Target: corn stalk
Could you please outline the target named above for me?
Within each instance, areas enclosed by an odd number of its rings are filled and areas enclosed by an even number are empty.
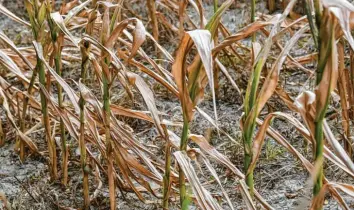
[[[314,121],[315,125],[315,137],[316,143],[315,156],[315,160],[318,165],[318,170],[316,173],[316,179],[313,191],[314,196],[317,196],[320,192],[322,188],[324,175],[323,174],[323,140],[324,136],[323,131],[323,126],[324,120],[329,103],[331,91],[334,89],[334,85],[337,81],[338,73],[337,74],[338,66],[337,50],[335,40],[335,35],[334,31],[336,19],[329,11],[327,8],[324,8],[322,16],[321,25],[319,29],[319,33],[321,38],[320,43],[319,59],[317,67],[316,84],[317,85],[316,92],[316,116]],[[322,209],[322,202],[315,209]]]
[[[244,103],[244,114],[242,117],[242,132],[244,148],[244,170],[246,174],[246,183],[249,188],[250,194],[253,198],[254,194],[253,168],[249,166],[251,166],[252,158],[253,154],[252,149],[253,145],[252,141],[255,128],[256,124],[256,120],[261,110],[272,93],[273,92],[263,95],[267,89],[272,90],[265,86],[267,83],[264,84],[257,98],[257,93],[260,81],[261,72],[265,64],[268,55],[271,49],[273,39],[277,32],[277,28],[281,22],[285,20],[286,16],[288,15],[295,3],[295,0],[292,0],[287,6],[283,13],[274,24],[272,29],[263,47],[258,54],[259,48],[256,43],[254,43],[253,51],[253,56],[256,62],[253,66],[253,69],[251,77],[249,80],[246,92]],[[279,78],[273,75],[267,75],[272,77]],[[272,81],[272,83],[278,80],[276,80]],[[277,73],[277,71],[271,71]]]
[[[252,138],[253,132],[255,128],[255,123],[254,121],[251,125],[245,128],[243,133],[244,147],[244,170],[246,174],[246,183],[249,188],[249,191],[252,198],[254,193],[254,189],[253,170],[249,172],[247,171],[249,170],[252,160]],[[248,106],[245,106],[245,111],[244,120],[245,122],[250,113],[249,112],[253,107],[256,100],[256,92],[258,87],[261,70],[262,70],[263,66],[258,64],[262,63],[260,62],[259,62],[256,67],[253,75],[254,75],[252,82],[248,85],[253,84],[246,89],[248,90],[249,88],[250,92],[250,98],[246,97],[249,95],[246,95],[245,102],[246,103],[248,103]],[[252,0],[251,5],[251,22],[253,23],[255,20],[255,10],[256,4],[255,0]],[[256,42],[256,35],[254,32],[252,35],[252,42]],[[254,59],[257,55],[251,55]],[[249,107],[249,110],[246,110],[247,107]],[[253,53],[257,53],[254,50]]]
[[[205,75],[201,73],[200,69],[202,66],[202,59],[205,69],[211,73],[212,68],[211,55],[211,41],[212,37],[208,30],[197,30],[186,33],[184,35],[177,53],[177,57],[172,67],[172,73],[176,81],[179,92],[179,98],[181,103],[183,115],[183,128],[180,143],[180,151],[186,152],[188,141],[188,134],[189,124],[193,118],[193,110],[195,106],[201,99],[204,90],[204,86],[198,86]],[[188,52],[191,48],[193,43],[191,40],[193,40],[196,46],[201,57],[198,56],[194,59],[195,63],[191,65],[193,68],[188,78],[188,83],[186,80],[187,72],[186,59]],[[185,175],[182,169],[180,167],[179,172],[180,196],[180,203],[183,208],[189,200],[187,195],[185,181]],[[212,73],[208,78],[213,79]],[[210,85],[213,91],[214,84]]]
[[[36,40],[38,40],[41,38],[38,36],[43,36],[44,28],[43,28],[36,23],[34,19],[35,18],[34,9],[31,4],[29,0],[25,0],[25,6],[28,13],[32,13],[29,16],[31,24],[31,28],[33,33]],[[25,97],[23,103],[21,120],[20,121],[20,128],[23,133],[26,130],[25,125],[26,118],[29,99],[28,97]],[[33,71],[27,91],[28,95],[32,95],[33,90],[34,88],[34,84],[37,77],[38,71],[37,65]],[[26,149],[24,144],[22,141],[18,141],[19,146],[20,150],[20,160],[23,162],[25,158],[25,149]]]
[[[87,164],[86,150],[85,141],[85,101],[82,96],[82,93],[80,93],[79,108],[80,106],[80,134],[79,138],[80,154],[80,160],[82,169],[83,177],[83,192],[84,204],[83,209],[89,209],[90,204],[89,191],[89,183],[88,176],[89,168]],[[83,65],[86,66],[88,65]]]
[[[88,170],[86,161],[87,161],[86,153],[85,134],[85,101],[82,95],[82,90],[80,93],[79,105],[80,109],[80,134],[79,138],[80,152],[80,160],[82,169],[83,177],[83,192],[84,204],[83,209],[89,209],[90,203],[89,193],[89,189]],[[81,70],[81,81],[84,83],[86,80],[86,74],[89,62],[89,56],[90,46],[89,42],[85,41],[83,41],[83,43],[81,47],[80,46],[82,59]]]
[[[314,20],[312,13],[313,15],[313,5],[311,0],[304,0],[306,12],[307,19],[308,19],[311,30],[312,35],[314,40],[315,47],[318,48],[318,28],[316,27],[315,18]]]
[[[170,177],[171,171],[171,144],[169,138],[168,132],[166,128],[166,126],[163,126],[166,143],[165,150],[165,173],[163,179],[163,205],[162,205],[164,210],[168,210],[169,208],[169,199],[171,187]]]
[[[183,127],[180,145],[180,150],[182,151],[186,151],[188,141],[188,137],[189,121],[187,115],[184,110],[183,115]],[[180,169],[179,171],[179,175],[180,193],[180,202],[181,206],[185,206],[186,204],[184,203],[188,200],[187,197],[185,181],[185,175],[183,171],[183,170]]]
[[[213,3],[214,13],[217,11],[218,7],[218,0],[214,0]]]
[[[105,72],[104,72],[102,76],[103,82],[103,101],[104,123],[106,139],[106,150],[108,165],[108,170],[109,188],[110,200],[111,210],[115,209],[115,185],[113,173],[113,147],[111,139],[110,128],[110,87],[111,85],[109,76],[111,76]],[[105,57],[102,62],[101,65],[103,67],[104,71],[109,71],[109,67],[108,66],[110,62],[108,57],[106,54]]]
[[[246,176],[245,180],[250,192],[252,198],[254,194],[254,188],[253,169],[250,170],[250,166],[252,161],[252,144],[253,134],[255,129],[256,123],[256,114],[252,110],[257,108],[256,100],[257,96],[257,92],[260,80],[261,71],[262,71],[264,63],[264,58],[261,58],[256,64],[252,73],[252,77],[250,79],[247,87],[246,94],[244,102],[244,110],[245,114],[242,118],[243,124],[244,122],[243,132],[244,158],[244,169]],[[254,54],[253,57],[257,57]],[[256,54],[255,50],[253,53]]]
[[[211,40],[216,34],[221,16],[232,3],[234,1],[228,0],[223,3],[214,14],[205,27],[209,31],[203,30],[196,30],[184,34],[179,47],[175,61],[172,67],[172,73],[175,79],[179,92],[179,99],[182,105],[183,117],[183,127],[180,145],[180,151],[186,152],[188,141],[188,134],[189,124],[193,118],[193,110],[198,103],[202,100],[204,89],[207,83],[204,81],[209,81],[209,84],[212,91],[215,115],[215,119],[217,119],[215,98],[214,81],[213,68],[211,54]],[[180,196],[180,203],[183,208],[189,202],[186,190],[185,181],[185,175],[182,169],[180,167],[179,172]],[[186,57],[194,42],[200,56],[196,56],[187,75]],[[180,14],[183,14],[184,8],[183,1],[180,1]],[[201,71],[203,66],[204,66],[205,71]],[[185,80],[188,74],[188,81]]]
[[[26,0],[25,5],[30,19],[32,31],[36,42],[39,43],[45,42],[43,34],[44,34],[46,14],[47,12],[46,3],[43,1],[40,2],[38,1],[29,2],[31,1]],[[45,136],[48,146],[50,162],[50,171],[51,179],[53,180],[57,179],[57,170],[56,145],[54,140],[52,139],[51,134],[50,120],[48,110],[47,100],[43,92],[40,93],[41,99],[41,111],[43,115],[43,124],[45,128]],[[46,76],[44,65],[42,61],[37,54],[36,60],[37,58],[36,68],[39,74],[39,82],[45,87],[47,87]],[[33,74],[31,79],[34,83],[34,79],[35,74]],[[25,111],[22,112],[25,113]]]
[[[55,24],[50,15],[51,11],[51,6],[48,1],[47,4],[47,19],[50,31],[53,49],[53,53],[55,69],[56,73],[60,76],[62,76],[62,56],[61,58],[63,44],[64,40],[64,34],[60,32],[58,28]],[[68,177],[68,147],[66,141],[66,132],[65,125],[62,119],[60,119],[60,131],[62,155],[62,169],[63,173],[62,182],[65,187],[67,185]],[[63,100],[63,91],[61,85],[58,83],[56,83],[57,88],[58,100],[58,104],[60,109],[64,109]]]
[[[256,0],[252,0],[251,5],[251,23],[255,22],[255,21],[256,16],[255,18],[256,13],[255,15],[256,4]],[[252,36],[252,40],[253,42],[256,40],[256,36],[255,32]]]
[[[83,209],[89,209],[90,205],[89,188],[89,168],[87,162],[86,146],[85,139],[85,100],[82,94],[82,89],[80,92],[79,106],[80,108],[80,134],[79,138],[80,152],[80,159],[83,176],[83,192],[84,204]],[[91,43],[85,40],[83,40],[80,46],[81,55],[82,59],[81,66],[81,82],[85,85],[87,78],[87,72],[90,60],[89,61],[89,56],[91,48]],[[90,13],[88,18],[88,22],[86,26],[86,33],[90,36],[93,32],[93,26],[96,19],[97,12],[94,8]],[[93,6],[96,6],[96,3],[94,1]]]
[[[252,139],[253,133],[255,129],[256,124],[255,122],[255,118],[254,118],[251,123],[246,126],[244,126],[243,131],[244,156],[244,170],[246,174],[246,178],[245,178],[247,186],[248,186],[250,191],[250,195],[253,196],[254,192],[253,170],[249,171],[250,166],[252,161]],[[243,117],[243,122],[246,122],[248,118],[253,116],[250,116],[251,111],[255,105],[256,97],[256,90],[257,92],[260,76],[260,74],[263,67],[262,65],[259,65],[260,61],[256,66],[254,70],[252,79],[251,79],[246,92],[251,94],[246,94],[245,101],[244,100],[245,106],[245,113]]]
[[[103,105],[102,110],[103,108],[105,134],[106,142],[106,152],[108,164],[108,171],[107,169],[108,175],[109,190],[110,202],[110,210],[114,210],[116,205],[115,200],[115,187],[113,161],[113,143],[111,137],[110,114],[111,116],[110,103],[110,90],[112,82],[112,77],[111,72],[109,68],[111,61],[111,57],[106,51],[102,50],[101,53],[101,59],[100,63],[102,68],[103,96]],[[109,7],[104,7],[103,19],[101,37],[101,42],[104,46],[109,38],[110,32]]]

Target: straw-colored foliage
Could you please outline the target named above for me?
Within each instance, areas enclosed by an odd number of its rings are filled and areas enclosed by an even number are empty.
[[[351,34],[354,6],[345,0],[327,0],[283,1],[281,14],[263,15],[257,12],[257,1],[249,1],[249,24],[233,33],[220,21],[227,10],[232,11],[233,0],[213,1],[213,13],[208,19],[205,15],[206,2],[199,0],[139,0],[149,15],[143,18],[130,7],[131,2],[126,0],[83,0],[79,1],[25,0],[25,7],[28,15],[23,20],[1,5],[0,12],[32,31],[33,37],[32,46],[18,47],[1,31],[0,38],[4,48],[0,49],[0,64],[7,73],[0,76],[0,102],[7,122],[16,135],[14,144],[21,160],[25,162],[28,155],[45,156],[49,167],[49,175],[52,181],[60,180],[65,187],[71,188],[68,164],[71,146],[78,145],[82,173],[83,203],[72,208],[89,209],[102,187],[109,188],[109,208],[114,210],[121,201],[117,199],[117,194],[124,191],[133,192],[138,200],[145,201],[147,194],[156,199],[160,208],[169,209],[172,204],[186,210],[191,204],[201,209],[235,209],[242,205],[249,209],[273,209],[257,190],[254,171],[262,154],[262,149],[266,136],[270,137],[298,160],[309,173],[309,178],[313,184],[313,200],[304,208],[323,209],[324,197],[327,192],[345,209],[350,209],[343,198],[343,193],[354,198],[354,186],[350,183],[339,183],[327,179],[323,163],[328,161],[354,179],[353,146],[354,99],[354,40]],[[240,124],[243,144],[238,144],[244,152],[234,156],[243,156],[244,168],[240,171],[230,159],[210,143],[208,137],[191,133],[190,128],[197,112],[214,126],[219,135],[224,135],[231,141],[235,141],[231,135],[222,129],[223,119],[218,119],[218,85],[222,81],[229,83],[244,106]],[[154,154],[137,136],[133,128],[124,122],[121,117],[142,120],[152,125],[163,145],[163,155]],[[181,107],[183,123],[174,122],[158,109],[152,82],[168,93],[168,97],[179,102]],[[306,72],[313,85],[312,89],[304,89],[295,100],[284,86],[278,84],[288,76],[282,72],[287,69]],[[304,155],[271,125],[275,118],[280,118],[294,128],[312,148],[312,153]],[[242,197],[244,204],[234,202],[226,190],[216,167],[227,170],[239,183],[233,187]],[[337,139],[328,124],[327,113],[332,100],[339,100],[340,108],[336,112],[340,117],[342,139]],[[219,193],[210,192],[198,175],[195,162],[203,164],[203,169],[217,182]],[[291,53],[303,39],[309,40],[316,50],[294,58]],[[234,80],[232,74],[235,59],[248,76],[248,84],[243,86]],[[206,94],[210,94],[214,112],[210,117],[198,107]],[[75,81],[64,77],[63,66],[80,65],[71,72],[77,71]],[[120,104],[132,104],[136,97],[143,100],[147,110],[137,110]],[[43,126],[43,139],[31,139],[28,131]],[[269,100],[278,100],[287,107],[281,110],[266,108]],[[7,142],[3,122],[0,126],[0,147]],[[306,3],[304,16],[295,12],[296,3],[302,4]],[[277,4],[274,0],[267,1],[271,13],[276,10]],[[4,194],[0,192],[0,198],[7,208],[11,208]],[[38,141],[46,142],[46,150],[38,149]],[[117,88],[126,95],[117,100],[116,93]],[[97,180],[97,186],[89,182],[90,176]],[[188,16],[191,10],[198,17],[193,19]],[[252,40],[252,44],[245,45],[245,40]],[[176,40],[165,40],[172,35]],[[59,145],[53,137],[59,137]]]

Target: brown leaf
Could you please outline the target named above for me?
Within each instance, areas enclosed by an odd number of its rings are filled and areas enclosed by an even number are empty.
[[[211,51],[213,47],[213,44],[211,35],[209,31],[205,30],[193,30],[195,31],[191,31],[187,32],[193,41],[197,49],[205,70],[209,83],[209,84],[212,94],[213,99],[213,103],[215,118],[216,123],[217,121],[216,101],[215,94],[214,82],[213,69],[213,61]],[[196,104],[195,101],[194,104]]]
[[[249,190],[245,182],[243,181],[245,180],[240,180],[239,183],[239,188],[244,201],[246,203],[247,209],[252,210],[256,210],[256,208],[254,204],[253,205],[253,201],[251,195],[249,194]]]
[[[0,5],[0,12],[3,13],[3,14],[17,22],[29,27],[31,26],[31,24],[23,20],[10,11],[1,4]]]
[[[52,19],[64,34],[68,36],[68,37],[77,48],[78,46],[78,42],[77,42],[75,37],[71,34],[67,28],[66,29],[65,23],[60,13],[58,12],[53,12],[55,13],[51,13],[50,15]]]
[[[204,137],[200,135],[197,135],[191,134],[189,137],[192,141],[196,143],[200,148],[213,158],[224,165],[228,168],[237,176],[242,179],[244,178],[244,175],[233,165],[229,159],[220,153],[213,147],[212,147]]]
[[[24,141],[26,145],[30,148],[32,152],[38,153],[38,149],[37,147],[34,143],[29,137],[22,133],[22,131],[18,128],[14,119],[11,111],[10,110],[9,104],[6,96],[4,93],[4,91],[1,87],[0,89],[0,95],[2,103],[2,105],[5,111],[7,117],[10,123],[16,131],[17,136],[23,141]]]
[[[161,126],[160,118],[158,114],[158,110],[157,110],[153,93],[145,82],[140,76],[136,74],[131,72],[127,72],[127,74],[130,84],[136,86],[140,92],[152,116],[154,120],[156,126],[161,136],[164,136],[164,132]]]
[[[179,98],[181,102],[184,115],[186,115],[186,119],[188,119],[188,121],[191,121],[193,117],[193,109],[194,107],[188,91],[186,82],[185,80],[187,72],[186,71],[186,55],[189,49],[191,44],[190,43],[191,41],[189,35],[186,34],[181,41],[180,45],[178,49],[174,64],[173,63],[172,69],[172,73],[176,82],[178,88],[179,94]]]
[[[23,81],[28,84],[30,82],[22,72],[15,62],[5,53],[1,50],[0,51],[0,64],[2,65],[8,70],[13,73]]]
[[[327,40],[329,46],[328,47],[331,51],[329,57],[322,62],[326,62],[325,67],[323,71],[321,81],[317,86],[315,90],[316,96],[316,115],[315,119],[319,119],[325,115],[326,108],[327,108],[330,95],[336,86],[338,77],[338,55],[336,41],[334,36],[334,32],[331,30],[334,30],[335,21],[333,20],[334,16],[330,15],[327,20],[326,25],[323,26],[325,33],[330,35],[322,36],[322,39],[325,43]]]
[[[208,191],[202,186],[194,170],[192,165],[191,165],[189,157],[184,153],[180,151],[177,151],[173,153],[180,167],[183,171],[185,175],[188,180],[191,187],[195,196],[196,196],[198,203],[201,208],[206,210],[209,209],[213,210],[216,209],[222,209],[219,205],[212,197]]]

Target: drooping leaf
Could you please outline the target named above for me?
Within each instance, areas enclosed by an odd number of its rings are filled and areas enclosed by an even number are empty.
[[[5,7],[1,4],[0,5],[0,12],[17,22],[29,27],[31,26],[31,24],[23,20],[10,11]]]
[[[189,137],[192,141],[199,145],[200,148],[217,161],[221,163],[231,170],[237,176],[240,178],[244,178],[244,175],[232,164],[230,160],[219,152],[213,147],[212,147],[204,137],[200,135],[197,135],[191,134]]]
[[[240,180],[239,183],[239,188],[241,192],[241,194],[244,199],[243,199],[246,204],[247,208],[247,209],[252,210],[250,209],[255,210],[256,210],[256,208],[254,204],[253,203],[251,195],[250,196],[248,188],[246,184],[243,180]]]
[[[78,103],[79,98],[76,94],[74,90],[66,83],[64,79],[57,74],[55,70],[51,68],[44,58],[43,56],[43,52],[42,47],[40,43],[34,41],[33,44],[39,59],[42,61],[50,73],[62,87],[67,94],[70,99],[71,100],[77,114],[78,114],[80,113],[79,109],[80,110]]]
[[[213,44],[211,35],[209,31],[205,30],[193,30],[195,31],[191,31],[187,32],[193,41],[198,51],[200,57],[204,66],[205,71],[209,82],[210,89],[212,93],[214,110],[215,118],[216,123],[217,121],[216,102],[215,93],[214,82],[213,65],[213,61],[211,51],[213,47]]]
[[[17,76],[23,81],[26,83],[28,83],[30,82],[22,72],[15,62],[5,53],[1,50],[0,51],[0,64],[2,65],[8,70],[13,73]]]
[[[156,126],[161,136],[162,134],[162,137],[164,133],[162,128],[161,125],[160,118],[158,114],[158,111],[156,107],[154,96],[152,92],[148,86],[142,78],[138,75],[131,72],[127,72],[127,75],[129,79],[130,84],[136,86],[140,92],[144,100],[147,105],[154,120]]]
[[[173,153],[179,165],[183,171],[186,177],[187,178],[197,200],[200,207],[205,210],[210,209],[212,210],[217,209],[222,209],[219,205],[212,197],[208,191],[202,186],[189,160],[190,160],[188,156],[184,153],[180,151],[177,151]]]
[[[14,52],[16,52],[17,55],[21,57],[21,58],[32,71],[34,70],[33,67],[33,66],[27,58],[20,51],[10,39],[2,32],[0,32],[0,39],[4,41]]]
[[[58,12],[53,12],[55,13],[51,13],[50,15],[52,19],[64,34],[68,36],[68,37],[77,48],[78,46],[78,42],[77,42],[75,37],[71,34],[69,30],[66,28],[65,23],[60,13]]]
[[[16,124],[15,120],[10,109],[8,101],[3,89],[1,87],[0,89],[0,95],[3,108],[9,121],[12,126],[16,131],[17,136],[32,150],[30,151],[37,153],[38,151],[38,149],[35,143],[18,128]]]
[[[83,2],[77,6],[69,10],[68,14],[65,17],[64,22],[66,26],[72,18],[85,8],[88,4],[92,2],[92,0],[85,0],[87,1]],[[64,10],[63,12],[65,12]]]

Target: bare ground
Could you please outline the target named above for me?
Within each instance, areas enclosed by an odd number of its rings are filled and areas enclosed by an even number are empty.
[[[55,209],[67,207],[80,208],[82,201],[80,169],[78,158],[75,154],[75,142],[72,142],[72,148],[69,169],[69,187],[65,188],[58,182],[50,183],[46,159],[40,156],[29,156],[24,163],[20,162],[18,156],[13,150],[15,140],[8,125],[7,128],[8,133],[5,146],[0,148],[0,192],[4,192],[14,209]],[[305,204],[311,199],[312,188],[308,181],[310,177],[299,161],[271,139],[267,138],[260,160],[255,171],[256,188],[265,199],[276,209],[303,209]],[[211,134],[210,143],[229,158],[241,170],[243,153],[240,127],[239,122],[242,112],[242,98],[221,75],[217,109],[220,127],[233,137],[234,142],[223,135],[219,136],[211,124],[198,114],[192,124],[191,132],[197,134]],[[149,124],[138,120],[123,119],[134,129],[138,139],[146,145],[159,156],[163,155],[163,146],[156,138],[156,133]],[[156,95],[158,109],[165,114],[166,119],[177,122],[181,120],[181,112],[179,103],[158,87],[152,86]],[[159,200],[146,194],[147,203],[145,204],[138,200],[134,194],[118,191],[118,209],[159,209]],[[0,13],[0,28],[19,45],[27,45],[31,37],[31,31],[6,18]],[[214,164],[222,182],[236,209],[245,209],[241,196],[236,190],[237,180],[228,174],[223,167]],[[303,144],[304,140],[292,127],[282,120],[275,120],[272,125],[311,161],[311,150],[305,151]],[[283,76],[289,78],[282,85],[292,92],[292,96],[296,96],[303,88],[310,88],[310,83],[304,86],[309,76],[302,72],[286,72]],[[224,16],[223,22],[234,32],[248,21],[248,15],[241,6],[227,12]],[[328,163],[325,167],[325,175],[330,180],[354,184],[354,180],[346,176],[345,173]],[[108,189],[104,187],[99,193],[98,197],[92,204],[92,209],[109,209]],[[233,70],[232,76],[240,87],[244,87],[247,80],[247,74],[242,73],[243,67],[239,65],[239,69]],[[203,174],[196,169],[206,188],[213,192],[221,193],[214,181],[209,179],[207,174]],[[213,109],[211,99],[207,94],[205,101],[199,107],[213,117]],[[42,130],[32,135],[41,150],[45,151],[46,144],[43,139]],[[337,203],[329,196],[326,200],[325,209],[340,209]],[[268,105],[286,112],[284,105],[273,99]],[[66,67],[65,77],[75,78],[75,67]],[[134,104],[135,108],[145,109],[142,101],[138,98]],[[267,12],[263,3],[257,11]],[[347,198],[348,203],[354,210],[354,201]],[[95,181],[91,178],[91,194],[94,189]],[[330,122],[334,131],[337,118]],[[6,124],[5,114],[1,114],[1,120]],[[117,91],[113,97],[119,98],[121,93]],[[172,208],[175,210],[177,202],[172,201]],[[15,8],[10,5],[9,9],[16,12]],[[176,128],[175,132],[179,134],[179,128]],[[208,6],[209,14],[212,7]],[[225,203],[224,208],[228,209]]]

